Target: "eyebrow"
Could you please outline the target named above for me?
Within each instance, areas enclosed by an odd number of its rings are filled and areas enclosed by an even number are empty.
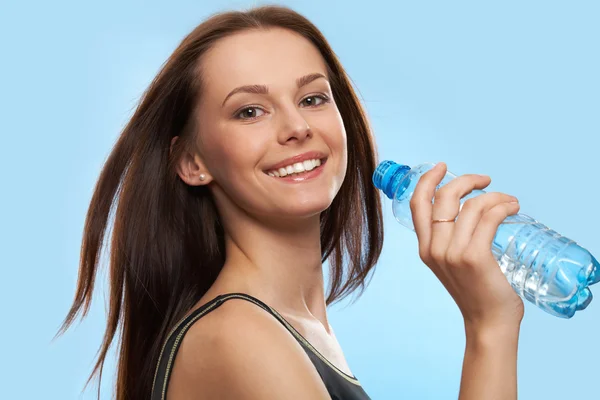
[[[222,104],[223,107],[227,100],[234,95],[238,93],[264,94],[268,94],[268,87],[265,85],[246,85],[235,88],[231,91],[225,98]],[[312,73],[301,77],[296,80],[296,84],[299,89],[317,79],[322,78],[327,80],[326,76],[320,73]]]

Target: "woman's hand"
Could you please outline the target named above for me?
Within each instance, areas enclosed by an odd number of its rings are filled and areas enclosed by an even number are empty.
[[[523,302],[511,286],[501,270],[491,251],[492,241],[500,224],[506,217],[517,213],[519,209],[518,199],[505,193],[491,192],[466,200],[460,210],[460,199],[475,189],[483,189],[489,185],[490,177],[480,175],[467,175],[459,176],[443,186],[436,193],[435,188],[442,180],[446,172],[446,163],[438,163],[436,167],[424,174],[417,184],[410,205],[415,229],[419,242],[419,254],[421,259],[432,271],[442,283],[456,302],[463,316],[467,330],[478,333],[516,328],[520,326],[524,313]],[[431,223],[433,219],[453,219],[458,215],[456,222]],[[434,197],[434,204],[430,203]]]

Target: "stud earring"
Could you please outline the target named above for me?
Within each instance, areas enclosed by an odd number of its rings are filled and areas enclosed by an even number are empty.
[[[200,174],[199,176],[199,180],[202,181],[204,181],[206,179],[206,175],[204,174]]]

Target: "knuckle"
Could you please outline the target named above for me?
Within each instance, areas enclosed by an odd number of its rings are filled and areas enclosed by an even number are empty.
[[[489,210],[487,217],[488,218],[492,220],[495,220],[506,215],[509,204],[507,203],[500,203]]]
[[[456,199],[461,198],[460,193],[467,193],[475,187],[476,187],[479,182],[481,178],[480,175],[474,174],[465,174],[461,175],[444,185],[439,189],[435,193],[435,200],[452,200]]]
[[[492,219],[493,220],[500,217],[501,215],[505,215],[511,208],[510,201],[517,201],[515,197],[499,192],[488,192],[466,200],[463,205],[463,209],[472,210],[478,210],[484,220]]]
[[[470,209],[475,208],[480,201],[477,200],[478,197],[470,198],[463,202],[463,209]]]
[[[409,207],[413,216],[413,218],[418,214],[419,208],[419,200],[414,197],[413,197],[409,203]]]
[[[470,249],[472,250],[466,250],[462,256],[462,263],[468,266],[473,266],[477,265],[480,261],[480,256],[478,251],[474,250]]]
[[[456,265],[460,265],[462,262],[462,254],[456,251],[448,251],[446,255],[445,260],[446,264],[452,266]]]
[[[480,184],[481,179],[481,175],[475,174],[466,174],[461,176],[461,180],[463,185],[466,187],[472,188]]]
[[[506,213],[503,207],[495,207],[485,213],[481,218],[481,223],[485,225],[491,225],[496,226],[502,220],[506,217]]]
[[[430,254],[428,250],[424,248],[420,248],[419,251],[419,256],[422,261],[426,264],[429,264],[431,261]]]
[[[452,190],[452,186],[449,186],[448,184],[441,187],[441,188],[436,191],[434,197],[436,201],[447,200],[456,197]]]
[[[413,195],[410,201],[409,200],[409,205],[413,210],[417,205],[418,201],[418,197],[413,194]]]
[[[431,260],[437,263],[438,264],[445,263],[445,261],[446,255],[444,250],[437,247],[433,247],[430,251]]]
[[[486,204],[487,205],[494,202],[494,197],[496,197],[496,193],[492,192],[488,192],[490,193],[485,193],[477,196],[469,198],[465,201],[464,200],[463,208],[475,210],[479,209],[480,210],[486,208]]]

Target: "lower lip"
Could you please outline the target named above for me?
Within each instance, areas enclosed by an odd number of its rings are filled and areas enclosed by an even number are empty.
[[[299,175],[280,177],[272,177],[272,178],[282,182],[291,183],[299,183],[307,181],[307,180],[311,180],[317,177],[321,174],[323,170],[327,160],[322,161],[321,165],[308,172],[305,172]],[[267,176],[271,176],[267,174]]]

